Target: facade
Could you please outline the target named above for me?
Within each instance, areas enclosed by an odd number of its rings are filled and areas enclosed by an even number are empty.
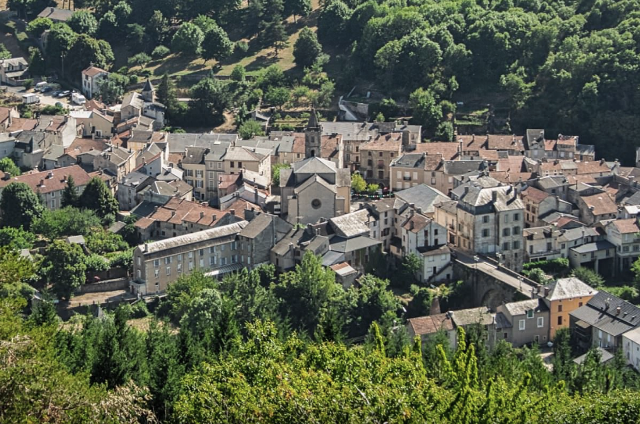
[[[559,238],[563,232],[552,226],[546,226],[542,227],[537,227],[527,228],[523,230],[525,250],[525,262],[532,262],[546,260],[551,260],[563,257],[559,242]]]
[[[21,175],[13,178],[4,178],[0,180],[0,195],[2,190],[12,182],[21,182],[27,184],[34,192],[39,193],[42,197],[44,206],[50,210],[56,210],[61,208],[62,194],[67,185],[69,176],[73,177],[78,194],[81,194],[91,178],[80,166],[75,165],[70,167],[54,169],[47,171]]]
[[[269,263],[270,259],[270,252],[273,247],[288,234],[293,226],[275,215],[263,213],[245,212],[247,219],[250,219],[249,224],[238,233],[239,262],[246,268],[251,269],[261,264]]]
[[[449,347],[453,349],[456,345],[457,336],[455,327],[449,313],[443,313],[423,317],[411,318],[407,320],[407,329],[410,337],[414,338],[418,335],[423,343],[427,342],[429,338],[441,332],[445,335],[450,344]]]
[[[111,174],[115,176],[117,181],[121,180],[136,168],[135,154],[131,151],[120,147],[111,147],[108,151],[102,152],[93,159],[93,166],[94,170],[108,170]]]
[[[377,184],[383,187],[389,187],[390,181],[390,177],[389,172],[392,161],[399,157],[402,151],[402,133],[390,133],[392,134],[381,135],[370,141],[360,146],[361,158],[360,171],[367,182]]]
[[[105,70],[94,66],[91,66],[82,71],[82,91],[85,96],[90,99],[99,94],[99,82],[103,79],[108,77],[109,73]]]
[[[550,312],[548,307],[542,299],[532,299],[518,302],[513,302],[504,304],[497,307],[496,311],[496,315],[502,314],[501,318],[496,317],[496,323],[505,320],[511,325],[502,325],[499,332],[496,333],[496,340],[504,340],[509,342],[515,347],[519,347],[532,344],[543,345],[549,341],[549,318]]]
[[[605,227],[607,241],[611,243],[615,248],[615,266],[616,272],[623,272],[630,269],[633,263],[640,255],[640,226],[638,226],[637,218],[633,218],[612,220]]]
[[[516,191],[510,186],[502,186],[486,188],[470,184],[465,186],[456,209],[457,233],[457,246],[466,251],[494,256],[508,268],[518,271],[522,268],[524,256],[524,241],[522,232],[524,225],[524,205],[517,195]]]
[[[572,205],[568,202],[562,200],[557,196],[551,196],[547,193],[535,187],[528,187],[520,193],[525,207],[525,227],[534,227],[543,225],[542,219],[553,212],[571,213],[572,209]]]
[[[302,161],[294,163],[290,169],[281,169],[280,174],[281,206],[281,214],[289,223],[314,223],[323,218],[327,219],[350,212],[350,200],[351,186],[349,169],[337,169],[334,163],[317,157],[311,157]],[[308,150],[313,150],[311,145]]]
[[[637,327],[631,330],[630,330],[622,335],[622,341],[623,353],[628,365],[632,366],[636,371],[640,371],[640,328]]]
[[[242,268],[238,258],[238,245],[236,238],[239,232],[249,224],[245,220],[229,225],[141,245],[134,250],[134,278],[131,284],[132,292],[143,296],[163,293],[171,283],[181,276],[190,274],[196,270],[219,277]]]
[[[20,57],[19,58],[1,59],[0,62],[0,81],[5,84],[15,86],[21,84],[25,78],[28,71],[28,62],[24,58]]]
[[[544,300],[550,312],[549,318],[550,322],[549,333],[549,340],[554,341],[556,331],[562,328],[568,328],[570,324],[569,317],[570,313],[583,306],[599,292],[575,277],[569,277],[556,280],[545,288],[544,295]]]

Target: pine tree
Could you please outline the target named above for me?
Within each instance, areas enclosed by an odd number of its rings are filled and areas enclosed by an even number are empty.
[[[70,206],[75,207],[78,205],[79,197],[75,183],[73,178],[70,174],[67,181],[67,185],[63,191],[62,195],[61,206],[64,207]]]
[[[279,53],[279,50],[286,48],[288,44],[288,38],[286,30],[281,17],[282,16],[276,15],[270,23],[267,24],[265,31],[265,36],[266,42],[268,46],[273,46],[275,50],[275,56],[277,57]]]

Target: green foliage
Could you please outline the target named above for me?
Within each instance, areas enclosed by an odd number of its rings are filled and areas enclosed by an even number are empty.
[[[435,139],[441,141],[451,142],[454,138],[454,129],[451,121],[444,121],[439,124],[435,132]]]
[[[0,199],[0,209],[2,217],[2,225],[9,227],[19,228],[21,227],[28,231],[35,220],[39,218],[43,212],[43,208],[37,196],[27,184],[19,182],[12,182],[3,189]]]
[[[62,195],[61,204],[62,207],[78,207],[79,197],[73,176],[69,175],[68,177],[67,184],[63,191]]]
[[[84,258],[87,274],[94,274],[106,271],[109,269],[109,262],[103,257],[97,254],[92,254]]]
[[[272,180],[272,184],[277,187],[279,187],[280,183],[280,173],[281,169],[286,169],[290,168],[290,164],[279,163],[281,164],[276,164],[272,165],[271,174]]]
[[[34,223],[32,228],[33,232],[40,234],[50,240],[65,236],[81,235],[86,236],[93,232],[96,227],[100,227],[100,219],[92,210],[82,210],[72,207],[65,207],[61,209],[51,211],[46,209],[39,218]]]
[[[360,193],[366,190],[367,186],[366,182],[362,176],[358,173],[353,173],[351,179],[351,187],[356,193]]]
[[[61,240],[55,240],[48,246],[42,266],[42,272],[45,277],[47,282],[52,285],[53,292],[61,299],[68,300],[71,296],[76,288],[85,282],[85,273],[87,269],[85,262],[85,257],[81,247],[77,244],[71,244]]]
[[[145,53],[138,53],[128,59],[127,63],[129,67],[140,66],[143,68],[152,60],[151,56],[150,56]]]
[[[368,184],[366,190],[368,194],[376,194],[379,189],[379,185],[377,184],[375,184],[371,183],[373,184]]]
[[[260,123],[254,120],[250,119],[242,123],[238,128],[238,133],[243,140],[247,140],[252,138],[256,136],[260,136],[264,135],[263,129]]]
[[[152,58],[156,59],[160,59],[165,57],[169,55],[171,50],[167,47],[162,45],[158,45],[160,46],[155,47],[152,52],[151,54]]]
[[[65,115],[69,112],[63,106],[47,105],[41,109],[40,113],[44,115]]]
[[[123,268],[131,271],[133,266],[133,252],[134,248],[131,248],[123,252],[119,252],[116,254],[110,256],[109,267],[112,268]]]
[[[579,267],[572,271],[573,276],[579,279],[590,286],[597,289],[604,287],[604,278],[592,269],[584,267]]]
[[[205,31],[204,38],[202,45],[202,57],[206,60],[213,59],[220,61],[227,58],[233,53],[234,45],[229,38],[226,32],[222,28],[216,25]]]
[[[430,311],[434,296],[434,291],[426,287],[420,287],[415,284],[410,287],[412,298],[407,307],[407,317],[411,318],[430,315]]]
[[[216,79],[209,77],[201,80],[191,88],[191,95],[192,101],[189,105],[190,116],[189,117],[190,121],[194,123],[209,124],[212,120],[221,121],[224,110],[228,107],[230,100],[230,96],[226,86]]]
[[[80,74],[82,70],[86,69],[90,64],[105,69],[109,69],[115,60],[114,54],[110,45],[106,40],[98,40],[85,34],[81,34],[76,37],[65,58],[65,72],[74,75]]]
[[[13,250],[27,249],[31,249],[36,240],[36,236],[32,232],[26,231],[21,228],[5,227],[0,229],[0,247],[8,247]]]
[[[297,65],[301,67],[307,67],[312,65],[316,60],[322,51],[322,47],[318,41],[316,34],[308,28],[304,28],[300,33],[299,37],[294,44],[293,54]]]
[[[79,34],[86,34],[92,37],[97,31],[98,27],[98,23],[96,19],[93,14],[87,11],[83,10],[78,10],[80,11],[75,11],[67,23],[71,28],[74,31]]]
[[[559,258],[557,259],[540,261],[524,263],[523,268],[523,274],[527,275],[526,271],[528,271],[534,268],[540,268],[546,273],[560,274],[568,272],[569,268],[569,260],[565,258]]]
[[[48,18],[42,18],[38,17],[28,23],[26,29],[27,33],[34,37],[38,38],[42,35],[44,31],[49,30],[53,26],[53,22]]]
[[[26,90],[30,90],[34,85],[34,80],[32,79],[25,79],[22,84],[22,85],[25,89]]]
[[[403,258],[399,271],[392,280],[393,284],[399,287],[410,288],[414,284],[418,283],[417,276],[419,275],[422,265],[421,259],[414,253],[410,253]]]
[[[265,101],[269,104],[278,107],[282,110],[282,106],[288,102],[290,98],[290,92],[288,88],[284,87],[271,87],[267,92],[265,96]]]
[[[87,234],[86,240],[87,248],[94,253],[102,254],[127,250],[129,246],[120,235],[104,230],[93,230]]]
[[[204,38],[204,32],[196,25],[189,22],[185,22],[180,27],[173,37],[171,43],[172,51],[178,54],[193,55],[199,54]]]
[[[98,82],[98,88],[99,94],[103,102],[110,104],[117,102],[124,94],[126,86],[129,84],[129,77],[115,73],[110,73],[107,78],[101,78]]]
[[[344,327],[346,332],[349,337],[353,337],[360,336],[366,333],[369,328],[374,322],[379,322],[388,312],[395,316],[400,307],[399,301],[393,293],[388,288],[388,281],[370,275],[366,275],[359,280],[359,287],[351,286],[345,296],[343,317]]]
[[[245,81],[246,75],[246,71],[244,67],[240,63],[233,68],[231,75],[232,80],[237,82],[241,82]]]
[[[34,289],[26,283],[34,277],[35,273],[35,268],[33,262],[26,258],[21,256],[18,251],[8,247],[0,247],[0,301],[4,301],[4,299],[11,298],[27,300],[33,295]]]
[[[104,219],[108,217],[114,217],[118,210],[118,203],[105,184],[99,177],[93,177],[87,184],[80,197],[79,202],[80,207],[94,211],[99,218]]]
[[[541,268],[532,268],[528,273],[528,278],[542,285],[546,285],[551,280],[545,273]]]
[[[21,173],[20,169],[11,158],[7,157],[0,159],[0,171],[10,174],[13,177],[21,175]]]
[[[410,95],[410,105],[413,109],[413,120],[418,124],[422,125],[426,129],[431,131],[435,130],[442,118],[442,110],[438,105],[434,94],[430,91],[419,88]]]

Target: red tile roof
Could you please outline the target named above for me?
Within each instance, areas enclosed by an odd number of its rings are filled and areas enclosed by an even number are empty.
[[[451,319],[448,315],[443,313],[444,314],[440,314],[409,319],[408,324],[413,331],[415,335],[425,335],[434,334],[441,330],[448,331],[454,330],[453,323]]]
[[[82,74],[87,76],[90,77],[94,77],[102,73],[107,73],[107,71],[100,68],[93,66],[91,66],[86,69],[82,71]]]
[[[391,134],[380,135],[370,141],[363,144],[360,148],[361,151],[365,150],[370,151],[381,151],[400,152],[402,147],[402,133],[389,133]]]
[[[6,180],[0,180],[0,188],[4,188],[13,182],[21,182],[26,184],[35,192],[39,192],[43,194],[62,190],[66,187],[68,177],[72,176],[77,187],[85,186],[89,182],[91,178],[79,165],[74,165],[69,167],[59,168],[49,171],[37,172],[25,174]]]
[[[538,204],[548,197],[549,197],[549,194],[545,192],[534,187],[529,187],[521,192],[521,197],[525,200],[529,200],[534,203]]]
[[[619,219],[612,222],[620,232],[622,234],[627,234],[632,233],[634,234],[640,232],[640,227],[638,226],[637,219],[634,218],[630,219]]]
[[[605,193],[602,193],[589,196],[581,196],[582,199],[589,208],[593,207],[592,213],[595,215],[616,214],[618,210],[616,205],[614,201]]]
[[[432,155],[441,154],[444,160],[453,160],[458,154],[458,143],[448,142],[429,142],[425,143],[418,143],[415,150],[411,153],[421,153],[425,152],[427,156]]]

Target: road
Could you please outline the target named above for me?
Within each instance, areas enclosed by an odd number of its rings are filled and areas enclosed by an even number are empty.
[[[475,256],[479,259],[477,263],[471,255],[455,250],[458,261],[464,264],[468,267],[482,272],[514,288],[519,292],[528,298],[532,298],[532,290],[537,287],[529,284],[526,280],[522,280],[500,269],[494,264],[488,261],[481,256]]]

